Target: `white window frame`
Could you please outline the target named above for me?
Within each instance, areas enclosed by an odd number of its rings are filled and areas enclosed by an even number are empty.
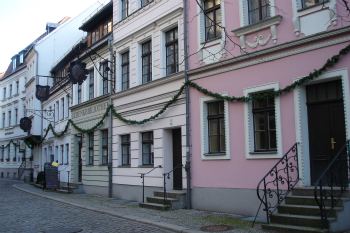
[[[201,140],[201,156],[202,160],[227,160],[231,159],[230,146],[230,142],[229,123],[228,102],[224,100],[224,109],[225,131],[225,142],[226,150],[224,155],[209,155],[208,152],[209,149],[208,144],[208,130],[207,109],[207,102],[211,102],[220,101],[216,99],[211,97],[202,97],[200,100],[200,118]]]
[[[248,0],[239,0],[240,24],[241,28],[242,27],[250,25],[255,25],[253,24],[249,24]],[[275,0],[269,0],[270,2],[270,17],[272,17],[276,15],[275,6]],[[255,24],[257,24],[256,22]]]
[[[245,132],[245,143],[246,159],[262,159],[277,158],[281,158],[283,155],[282,141],[281,120],[280,101],[280,97],[275,97],[275,109],[276,131],[276,138],[277,152],[254,152],[254,134],[253,129],[252,106],[252,102],[245,103],[244,110],[244,116],[245,122],[244,120]],[[254,87],[244,89],[244,96],[248,97],[250,94],[258,92],[273,90],[275,91],[279,89],[279,83],[269,83],[271,84],[266,84]]]
[[[215,44],[219,43],[225,40],[225,35],[226,37],[224,30],[221,31],[221,37],[214,40],[209,40],[211,41],[206,42],[205,35],[205,17],[204,13],[201,8],[201,7],[197,5],[197,15],[199,15],[198,20],[198,34],[199,32],[198,38],[199,42],[198,40],[199,45],[204,44],[204,43],[209,47]],[[225,1],[223,0],[221,0],[220,4],[221,16],[222,21],[221,24],[224,29],[225,25]],[[200,1],[204,10],[204,8],[203,1],[201,0]]]

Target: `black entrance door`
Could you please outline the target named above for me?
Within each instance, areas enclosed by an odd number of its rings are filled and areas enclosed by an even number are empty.
[[[172,130],[173,148],[173,170],[174,168],[173,177],[173,188],[176,190],[181,190],[182,188],[182,166],[181,168],[182,162],[182,156],[181,149],[182,151],[181,136],[181,129],[174,129]]]
[[[82,152],[81,154],[82,148],[82,144],[81,139],[78,143],[78,158],[79,162],[78,160],[79,165],[78,172],[79,172],[78,175],[78,182],[82,182],[82,156],[81,158]]]
[[[325,169],[331,160],[345,143],[345,132],[344,111],[342,94],[341,81],[339,80],[330,82],[307,86],[307,99],[308,115],[309,137],[310,158],[311,174],[311,180],[313,184]],[[344,174],[342,171],[338,174]]]

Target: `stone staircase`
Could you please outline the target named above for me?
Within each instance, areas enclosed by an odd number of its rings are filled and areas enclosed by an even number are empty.
[[[164,200],[164,192],[156,191],[153,193],[153,197],[147,197],[145,203],[140,203],[139,206],[143,208],[148,208],[150,209],[161,210],[180,209],[185,207],[185,204],[186,192],[182,190],[174,190],[166,193],[167,197],[165,201]]]
[[[308,187],[306,188],[296,188],[287,196],[285,200],[278,208],[276,212],[271,215],[270,224],[266,224],[262,225],[263,229],[272,230],[276,230],[282,232],[298,232],[302,233],[323,232],[329,232],[329,229],[321,229],[321,220],[319,207],[314,198],[314,187]],[[350,194],[348,191],[337,203],[335,207],[332,210],[330,200],[326,200],[326,207],[328,214],[328,224],[330,229],[332,225],[337,224],[338,217],[343,211],[350,221],[350,217],[348,214],[349,210],[344,211],[345,203],[348,209],[350,206]]]

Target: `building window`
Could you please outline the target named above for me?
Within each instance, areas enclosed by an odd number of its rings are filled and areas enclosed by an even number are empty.
[[[103,86],[102,84],[103,90],[103,95],[108,94],[108,70],[109,70],[107,62],[103,62],[101,65],[102,75],[103,76],[102,78]]]
[[[61,157],[61,163],[64,164],[64,145],[60,145],[61,153],[60,151]]]
[[[66,107],[67,105],[66,110],[66,116],[68,119],[69,115],[69,111],[70,103],[70,98],[69,93],[66,97]]]
[[[12,112],[10,111],[8,111],[8,125],[10,128],[12,121],[11,116],[12,118],[11,114],[12,116]]]
[[[10,144],[7,148],[7,161],[10,161],[11,147],[10,149],[11,145]]]
[[[78,84],[77,89],[77,103],[80,104],[82,100],[82,89],[81,85]]]
[[[129,8],[129,1],[127,0],[121,0],[121,13],[122,19],[124,19],[128,16]]]
[[[54,160],[54,156],[52,146],[49,146],[49,150],[50,162],[53,162]]]
[[[91,35],[91,44],[92,44],[99,40],[100,38],[100,36],[99,27],[95,29],[96,30],[92,32]]]
[[[103,26],[103,36],[104,36],[111,32],[112,30],[112,19],[110,19],[106,21]]]
[[[147,5],[152,2],[154,1],[152,0],[141,0],[141,7],[143,7]]]
[[[5,121],[6,117],[5,119],[5,113],[3,113],[2,116],[2,127],[5,128]]]
[[[121,138],[121,143],[122,161],[122,166],[129,166],[131,164],[130,147],[130,135],[122,135]]]
[[[17,64],[16,65],[17,60],[18,59],[14,58],[13,57],[12,62],[13,68],[12,66],[13,70],[13,72],[16,68]]]
[[[107,165],[108,163],[108,130],[102,130],[101,133],[102,149],[102,165]]]
[[[49,162],[48,157],[47,148],[44,148],[44,152],[45,160],[46,163]]]
[[[205,39],[206,41],[215,39],[221,37],[221,27],[222,21],[220,5],[221,0],[205,0],[204,3],[204,7],[205,27]]]
[[[58,146],[55,146],[55,156],[54,154],[55,158],[55,159],[53,160],[58,161],[59,157],[59,150]]]
[[[207,110],[208,132],[208,152],[209,154],[214,153],[225,153],[226,148],[225,137],[225,128],[224,105],[224,101],[218,101],[214,102],[211,102],[207,103]]]
[[[253,126],[254,130],[254,151],[258,152],[271,151],[277,151],[276,134],[275,106],[274,95],[266,95],[268,96],[258,98],[253,100],[252,103]]]
[[[61,106],[62,112],[61,110],[62,114],[61,112],[61,118],[63,121],[65,114],[65,102],[64,98],[65,97],[61,98],[61,104],[62,108]]]
[[[175,28],[167,32],[166,33],[166,45],[165,43],[166,49],[166,74],[169,75],[178,72],[178,30],[179,29]]]
[[[89,98],[90,100],[94,98],[94,70],[92,69],[90,70],[89,71]]]
[[[6,91],[6,87],[4,87],[3,90],[3,100],[5,100],[7,95]]]
[[[66,150],[65,163],[67,166],[69,163],[69,145],[67,142],[65,145]]]
[[[142,164],[145,165],[153,165],[154,163],[153,143],[153,132],[146,132],[142,133]]]
[[[15,112],[15,125],[19,124],[18,123],[18,110],[16,107]]]
[[[126,90],[129,89],[129,50],[121,55],[122,59],[122,65],[121,63],[122,73],[122,90]]]
[[[12,97],[12,84],[10,84],[9,89],[9,97]]]
[[[88,134],[88,165],[93,165],[94,163],[94,132],[92,132]]]
[[[270,9],[269,0],[248,0],[248,10],[249,24],[254,24],[265,19],[270,17]]]
[[[59,108],[60,110],[59,105],[59,101],[56,101],[56,111],[55,109],[56,112],[55,113],[57,121],[59,121],[60,118],[58,117],[60,116],[59,113]]]
[[[308,8],[319,4],[323,4],[329,1],[330,0],[301,0],[302,8],[305,9],[303,8]]]
[[[151,41],[149,41],[142,44],[142,83],[144,84],[151,81],[152,79],[152,48]]]
[[[19,81],[16,81],[16,94],[19,94]]]

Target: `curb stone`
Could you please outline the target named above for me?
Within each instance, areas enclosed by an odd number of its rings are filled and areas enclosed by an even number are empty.
[[[11,186],[18,190],[29,193],[30,194],[42,197],[48,199],[67,204],[88,210],[110,215],[128,220],[130,220],[138,222],[145,224],[149,224],[163,229],[169,230],[180,233],[204,233],[201,231],[195,230],[181,226],[180,226],[173,224],[154,221],[148,219],[127,215],[123,215],[107,210],[103,210],[92,207],[85,206],[72,202],[61,199],[62,198],[51,197],[40,193],[34,192],[18,186],[19,185],[13,184],[15,185]]]

